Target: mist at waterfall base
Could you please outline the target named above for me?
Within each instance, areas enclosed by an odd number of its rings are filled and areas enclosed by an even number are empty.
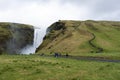
[[[37,48],[39,47],[43,40],[43,38],[46,33],[46,29],[43,29],[38,27],[34,27],[34,34],[33,45],[28,45],[22,49],[20,54],[34,54]]]

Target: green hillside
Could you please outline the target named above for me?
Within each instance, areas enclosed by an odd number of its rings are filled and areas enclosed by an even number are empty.
[[[47,31],[48,31],[41,46],[37,49],[37,53],[50,53],[59,52],[63,54],[68,53],[74,55],[76,55],[88,53],[119,53],[120,51],[120,22],[110,21],[94,21],[90,20],[84,21],[79,21],[65,20],[61,20],[59,21],[54,23],[49,27]]]

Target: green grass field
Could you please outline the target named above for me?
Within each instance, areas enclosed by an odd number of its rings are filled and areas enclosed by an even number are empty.
[[[46,57],[42,57],[37,55],[1,55],[0,58],[0,80],[119,80],[120,78],[120,63],[104,62],[88,61],[82,60],[78,60],[63,58]]]

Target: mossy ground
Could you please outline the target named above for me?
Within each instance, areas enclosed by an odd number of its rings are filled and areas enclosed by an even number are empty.
[[[119,63],[105,62],[88,61],[80,60],[75,60],[64,58],[45,57],[41,57],[37,55],[1,55],[0,58],[0,80],[119,80],[120,78],[120,65]]]

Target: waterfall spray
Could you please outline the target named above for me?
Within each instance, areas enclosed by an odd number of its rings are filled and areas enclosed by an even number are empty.
[[[17,27],[19,27],[15,24],[11,23],[9,29],[10,29],[12,33],[12,37],[7,43],[7,52],[11,54],[15,54],[20,52],[20,47],[18,47],[22,45],[20,44],[19,43],[19,42],[21,34],[18,29]]]
[[[28,45],[24,48],[21,50],[21,54],[31,54],[35,53],[36,50],[42,42],[43,40],[43,38],[45,34],[44,35],[43,30],[39,29],[41,28],[34,27],[34,34],[33,45]]]

